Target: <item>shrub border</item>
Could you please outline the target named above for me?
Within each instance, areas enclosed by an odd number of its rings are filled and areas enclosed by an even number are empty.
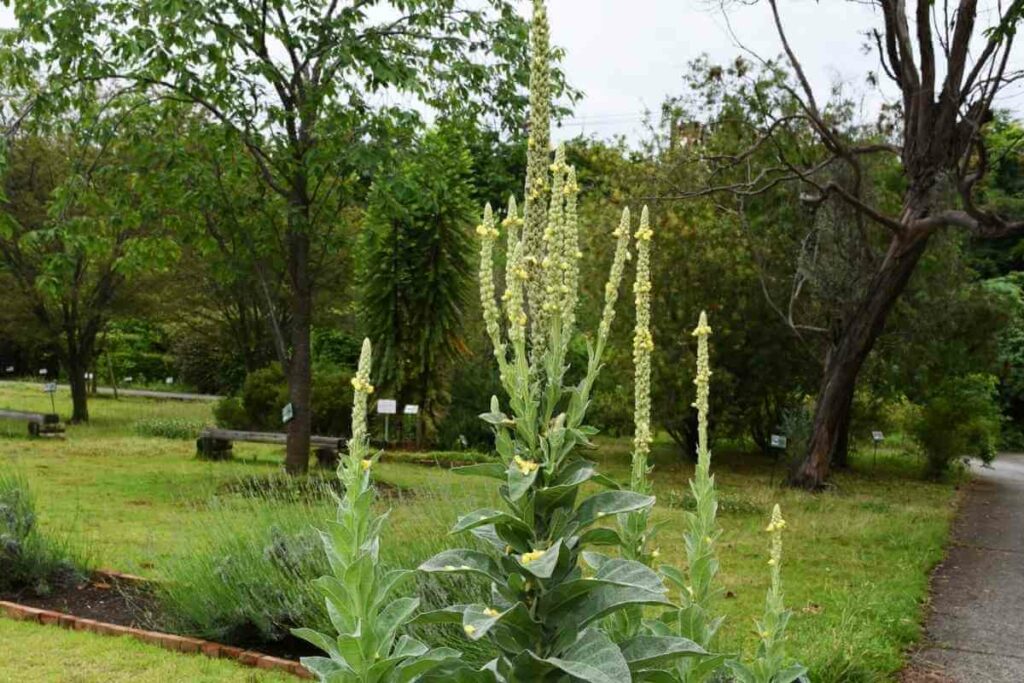
[[[211,641],[130,627],[83,618],[60,612],[36,608],[9,601],[0,601],[0,615],[16,620],[55,626],[70,630],[85,631],[108,636],[127,636],[144,643],[157,646],[167,650],[187,654],[200,654],[212,658],[230,659],[240,664],[260,669],[282,671],[304,679],[313,679],[312,675],[297,661],[267,655],[259,652],[221,644]],[[128,582],[147,583],[145,578],[107,570],[95,571],[93,576]]]

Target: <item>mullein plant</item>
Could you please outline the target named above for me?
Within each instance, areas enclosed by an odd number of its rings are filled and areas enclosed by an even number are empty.
[[[302,664],[320,680],[335,683],[405,683],[418,680],[426,673],[459,657],[461,653],[450,648],[432,648],[402,633],[420,606],[417,598],[404,596],[393,598],[398,584],[412,572],[405,570],[384,570],[379,563],[380,532],[388,515],[375,513],[373,507],[375,492],[370,472],[380,453],[371,452],[367,429],[367,401],[374,388],[370,383],[371,349],[369,340],[364,340],[356,374],[353,380],[352,436],[348,445],[348,454],[339,465],[338,476],[344,488],[343,496],[339,499],[336,518],[321,534],[332,574],[318,579],[317,584],[325,599],[327,612],[336,632],[327,635],[311,629],[296,629],[292,632],[323,650],[328,657],[303,657]]]
[[[653,626],[655,633],[670,633],[691,641],[702,650],[710,650],[712,640],[722,621],[722,617],[714,615],[713,606],[722,590],[715,581],[719,566],[714,547],[721,532],[716,520],[718,503],[713,476],[710,472],[711,453],[708,441],[708,419],[711,375],[708,339],[712,332],[705,312],[701,312],[698,324],[693,333],[697,340],[697,370],[694,380],[696,395],[694,403],[698,417],[697,464],[690,485],[696,508],[685,513],[686,527],[684,542],[687,569],[683,571],[671,565],[663,565],[660,570],[665,579],[678,590],[681,608],[663,614],[661,623]],[[726,658],[718,655],[701,658],[691,657],[678,661],[673,672],[675,679],[689,683],[710,679],[722,666]]]
[[[531,117],[525,213],[521,218],[513,201],[503,222],[507,232],[506,287],[498,307],[492,256],[501,231],[489,206],[480,225],[482,310],[507,401],[492,396],[490,411],[480,416],[493,426],[499,462],[461,468],[460,473],[495,478],[504,508],[477,510],[458,519],[451,533],[470,532],[489,546],[489,551],[457,549],[442,552],[419,566],[423,572],[470,574],[490,583],[489,604],[461,604],[420,616],[419,622],[458,622],[469,640],[488,640],[499,654],[481,669],[449,674],[450,680],[549,681],[577,680],[604,683],[657,679],[677,657],[697,655],[691,641],[670,635],[643,634],[617,643],[600,627],[606,617],[642,604],[673,608],[660,575],[640,561],[590,551],[592,546],[622,546],[621,534],[601,522],[652,508],[655,501],[648,493],[620,489],[577,452],[596,431],[583,422],[610,332],[631,237],[628,209],[614,233],[615,251],[607,283],[602,316],[594,338],[588,341],[588,360],[578,384],[566,385],[566,354],[576,326],[579,261],[575,174],[559,148],[552,164],[549,149],[549,79],[547,18],[543,0],[535,0],[532,24]],[[580,490],[588,481],[608,489],[583,498]]]
[[[650,260],[650,249],[653,232],[650,225],[648,208],[645,206],[641,214],[640,225],[635,234],[636,242],[636,260],[634,289],[635,321],[633,340],[634,382],[634,434],[631,469],[630,490],[648,495],[651,491],[648,463],[652,438],[651,429],[651,355],[655,346],[650,328],[651,283]],[[650,566],[660,554],[657,548],[651,549],[650,542],[656,530],[649,524],[650,510],[642,510],[622,516],[620,520],[623,556]]]
[[[787,525],[777,504],[773,508],[770,522],[766,529],[770,537],[769,560],[771,582],[766,598],[763,617],[755,623],[760,640],[754,660],[749,663],[731,661],[727,664],[738,683],[790,683],[804,678],[807,670],[803,665],[788,663],[785,651],[785,633],[790,614],[784,607],[781,583],[782,533]]]

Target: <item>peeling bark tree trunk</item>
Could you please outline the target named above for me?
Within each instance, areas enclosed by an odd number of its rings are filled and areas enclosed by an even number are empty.
[[[894,236],[886,258],[872,280],[865,299],[846,325],[838,344],[829,352],[821,385],[819,390],[808,453],[791,474],[791,484],[808,489],[818,489],[825,483],[838,446],[846,446],[851,404],[858,375],[896,302],[905,289],[918,262],[925,251],[930,234],[918,233],[911,238]]]

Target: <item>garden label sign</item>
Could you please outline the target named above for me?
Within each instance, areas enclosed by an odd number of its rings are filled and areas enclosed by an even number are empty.
[[[406,415],[414,415],[418,414],[419,410],[419,406],[415,404],[405,404],[403,412]]]
[[[57,382],[49,382],[44,384],[43,391],[49,395],[51,400],[52,413],[56,415],[55,401],[54,396],[57,390]]]
[[[772,448],[785,449],[787,445],[787,437],[783,435],[772,434],[770,437],[770,444]]]
[[[883,432],[879,431],[872,431],[872,438],[875,443],[880,442],[884,440],[884,436]]]
[[[377,413],[384,415],[384,439],[385,445],[389,440],[389,426],[388,419],[389,415],[397,414],[397,401],[393,399],[381,399],[377,401]]]
[[[288,424],[294,417],[294,411],[292,403],[288,402],[282,409],[282,424]]]

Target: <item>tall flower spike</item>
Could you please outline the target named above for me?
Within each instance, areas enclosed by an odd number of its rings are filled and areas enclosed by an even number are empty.
[[[484,211],[483,222],[476,227],[480,240],[480,267],[479,271],[481,303],[485,327],[492,344],[494,356],[499,366],[499,370],[503,382],[507,381],[507,352],[501,333],[500,314],[496,301],[496,290],[494,280],[493,248],[498,235],[491,206],[487,204]]]
[[[651,284],[650,263],[650,244],[653,233],[649,224],[649,213],[646,205],[642,211],[639,228],[636,233],[636,277],[634,287],[636,318],[633,349],[634,369],[634,417],[635,427],[631,483],[632,491],[648,492],[650,488],[647,475],[651,438],[650,416],[651,410],[650,385],[651,369],[651,353],[654,347],[650,326]]]
[[[579,245],[579,234],[577,210],[577,199],[579,191],[574,167],[569,165],[564,189],[565,205],[563,251],[564,274],[562,303],[563,309],[563,343],[567,346],[573,335],[575,327],[579,285],[579,263],[582,256]]]
[[[675,582],[682,591],[682,606],[677,622],[677,635],[688,638],[707,649],[721,622],[721,617],[713,617],[713,603],[722,590],[715,583],[718,567],[715,551],[716,541],[721,532],[716,521],[718,502],[713,477],[710,473],[710,452],[707,429],[711,371],[709,365],[708,338],[711,333],[706,314],[702,312],[693,335],[697,337],[696,399],[694,403],[698,414],[698,462],[690,486],[696,509],[684,512],[687,526],[684,536],[684,546],[687,562],[687,569],[683,583]],[[683,661],[678,666],[682,680],[692,680],[690,669],[695,663]]]
[[[561,290],[563,275],[561,264],[564,254],[563,246],[565,226],[564,201],[564,191],[566,166],[564,145],[559,147],[550,168],[552,177],[552,188],[547,225],[542,235],[543,255],[541,264],[544,282],[543,299],[540,310],[534,309],[534,321],[545,330],[550,319],[560,315],[562,311],[562,294]]]
[[[697,447],[698,467],[707,473],[710,466],[710,451],[708,447],[708,422],[710,383],[711,372],[709,360],[708,339],[712,332],[707,319],[706,312],[702,311],[700,315],[699,322],[692,334],[698,338],[697,365],[697,373],[694,380],[696,388],[696,397],[694,405],[698,413],[698,443]]]
[[[630,238],[630,211],[626,207],[623,211],[619,226],[611,235],[616,238],[616,248],[608,280],[605,286],[605,302],[598,332],[598,349],[603,352],[615,314],[615,307],[618,297],[620,285],[628,256],[628,249]]]
[[[352,433],[351,441],[355,449],[364,450],[368,449],[367,410],[367,399],[374,389],[370,382],[372,355],[371,343],[369,339],[364,339],[361,350],[356,374],[352,381],[354,391],[353,400]]]
[[[548,182],[550,157],[550,42],[547,12],[544,0],[534,0],[531,33],[530,111],[523,230],[522,239],[522,264],[530,276],[526,283],[527,302],[530,313],[530,336],[532,357],[538,358],[543,350],[547,329],[535,314],[543,305],[544,284],[540,269],[543,252],[542,236],[547,225]]]

